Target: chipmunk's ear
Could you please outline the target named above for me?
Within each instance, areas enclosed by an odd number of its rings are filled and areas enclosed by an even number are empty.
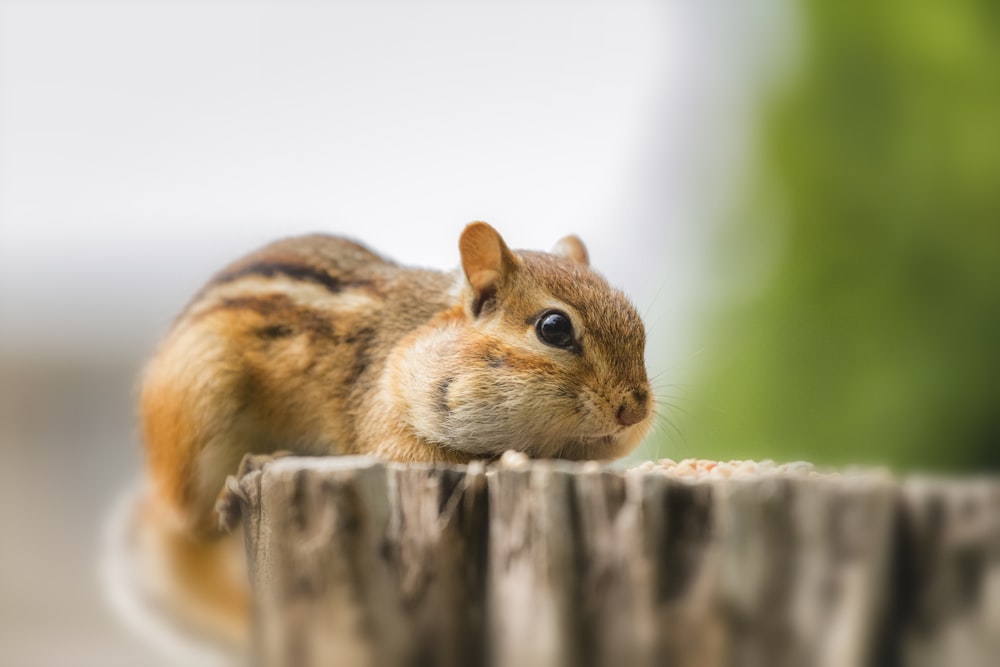
[[[580,238],[575,235],[570,235],[559,240],[553,248],[551,254],[557,255],[582,265],[589,266],[589,254],[584,244]]]
[[[500,235],[494,228],[483,222],[474,222],[467,226],[460,237],[459,246],[463,270],[468,282],[475,294],[472,310],[474,315],[479,315],[484,305],[495,298],[498,287],[504,277],[516,270],[518,260],[509,249]]]

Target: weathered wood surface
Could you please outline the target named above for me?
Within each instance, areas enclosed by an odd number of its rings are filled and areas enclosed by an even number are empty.
[[[653,472],[623,472],[579,464],[536,462],[518,468],[394,466],[362,458],[287,458],[251,466],[239,485],[256,610],[256,658],[263,665],[496,665],[500,667],[658,665],[705,666],[1000,665],[1000,480],[914,480],[898,483],[876,475],[774,476],[721,480],[681,480]]]

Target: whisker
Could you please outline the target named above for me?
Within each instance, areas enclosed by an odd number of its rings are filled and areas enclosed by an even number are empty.
[[[665,277],[660,283],[652,299],[645,307],[641,309],[641,316],[644,321],[648,320],[648,317],[653,308],[660,297],[667,283],[667,279]]]
[[[686,409],[673,402],[666,400],[659,400],[658,398],[657,407],[653,409],[655,414],[660,406],[668,408],[673,411],[678,412],[687,417],[692,417],[691,413]],[[661,413],[665,415],[667,413]]]

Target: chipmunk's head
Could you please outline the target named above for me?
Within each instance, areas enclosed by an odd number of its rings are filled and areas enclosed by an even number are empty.
[[[532,456],[577,459],[612,459],[628,453],[651,427],[653,398],[644,363],[645,334],[643,323],[629,300],[591,269],[584,244],[574,235],[562,239],[551,253],[510,250],[496,229],[479,221],[466,227],[459,241],[464,285],[462,296],[465,318],[443,377],[437,379],[438,433],[443,445],[478,455],[498,454],[507,449],[518,449]]]

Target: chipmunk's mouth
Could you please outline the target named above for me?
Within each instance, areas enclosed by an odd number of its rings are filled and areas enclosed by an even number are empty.
[[[606,433],[597,435],[590,434],[578,436],[571,441],[563,444],[559,449],[555,457],[573,460],[603,460],[615,457],[622,446],[623,435],[619,433]]]
[[[582,438],[588,445],[610,445],[617,442],[622,436],[626,429],[619,429],[610,433],[597,435],[587,435]]]
[[[623,436],[632,428],[632,426],[614,426],[611,430],[597,434],[592,433],[583,435],[583,438],[587,440],[612,442]]]
[[[580,458],[597,458],[616,457],[625,455],[640,441],[647,431],[649,425],[645,422],[632,425],[616,425],[609,430],[605,432],[584,434],[578,437],[582,452]]]

